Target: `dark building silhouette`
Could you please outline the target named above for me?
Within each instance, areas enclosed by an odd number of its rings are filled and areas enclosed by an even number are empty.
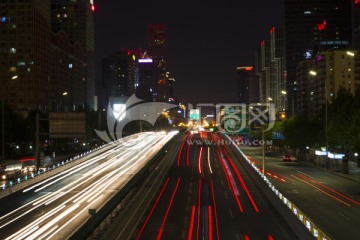
[[[148,27],[148,54],[153,60],[156,67],[156,83],[151,87],[156,93],[155,97],[157,101],[167,102],[169,98],[169,86],[167,70],[167,30],[166,25],[162,24],[149,24]]]
[[[85,93],[83,105],[88,105],[93,108],[95,93],[95,71],[94,48],[94,6],[90,3],[93,1],[83,0],[79,0],[75,1],[71,0],[51,0],[51,28],[54,33],[63,30],[66,34],[71,44],[79,42],[86,56],[86,62],[84,66],[85,73],[83,81],[84,81],[83,87],[85,88]],[[78,93],[74,92],[70,94],[76,95]]]
[[[135,93],[135,82],[138,82],[137,75],[138,77],[138,63],[139,55],[135,53],[135,51],[129,49],[125,49],[107,58],[102,60],[102,74],[103,84],[105,89],[105,101],[106,105],[109,101],[109,98],[114,97],[128,97]]]
[[[352,14],[351,10],[352,0],[285,0],[285,14],[286,58],[287,80],[288,105],[291,109],[290,113],[294,113],[296,104],[292,102],[296,100],[297,89],[296,74],[297,65],[300,61],[314,57],[318,52],[333,49],[346,49],[352,46]]]
[[[158,94],[157,90],[157,66],[154,60],[150,58],[141,58],[143,59],[138,59],[139,73],[139,82],[137,83],[135,93],[137,97],[146,101],[157,101]]]
[[[50,88],[49,84],[51,64],[50,61],[51,46],[50,11],[50,1],[0,1],[0,74],[1,84],[4,94],[4,102],[16,111],[26,115],[31,110],[37,109],[44,111],[49,110],[49,96]]]

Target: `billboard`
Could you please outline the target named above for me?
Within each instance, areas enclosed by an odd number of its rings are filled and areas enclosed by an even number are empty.
[[[85,113],[83,112],[64,112],[62,113],[50,113],[49,116],[49,132],[50,138],[78,138],[85,137]]]

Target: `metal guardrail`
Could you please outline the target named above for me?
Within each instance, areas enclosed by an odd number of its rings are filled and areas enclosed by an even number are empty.
[[[24,178],[18,178],[14,181],[10,181],[8,185],[4,184],[0,185],[0,199],[24,188],[41,181],[46,178],[57,174],[66,169],[61,169],[61,167],[69,167],[69,168],[82,162],[83,161],[75,161],[86,157],[86,159],[83,159],[84,161],[94,153],[98,153],[98,151],[105,151],[109,148],[113,147],[115,142],[111,142],[88,151],[77,155],[71,158],[61,162],[62,163],[55,164],[51,167],[45,168],[36,172],[33,172],[28,175],[25,175]],[[122,141],[126,141],[139,135],[140,133],[132,135],[122,139]]]
[[[86,239],[107,216],[116,208],[118,204],[131,190],[133,188],[159,157],[164,154],[165,149],[166,149],[172,144],[175,139],[174,135],[173,138],[163,146],[161,150],[154,154],[154,155],[146,164],[146,165],[137,172],[128,181],[115,195],[101,206],[97,213],[87,219],[72,235],[69,239],[72,240],[82,239]]]
[[[309,231],[315,239],[322,240],[331,240],[331,238],[315,224],[313,220],[304,214],[295,204],[290,201],[277,189],[275,187],[270,181],[255,164],[250,161],[247,157],[240,149],[228,136],[224,134],[225,136],[229,138],[240,153],[244,158],[260,176],[268,186],[275,194],[289,209],[301,222]]]

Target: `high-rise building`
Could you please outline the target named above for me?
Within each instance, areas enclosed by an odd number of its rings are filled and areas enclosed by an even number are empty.
[[[272,103],[275,103],[276,113],[285,111],[286,105],[286,98],[285,75],[285,58],[284,29],[281,27],[273,27],[270,31],[270,49],[271,73],[269,83],[269,92],[268,96],[272,99]]]
[[[148,27],[148,54],[153,60],[156,67],[156,84],[152,87],[157,91],[156,101],[168,102],[169,96],[169,86],[167,72],[166,67],[167,69],[167,42],[166,25],[162,24],[150,24]]]
[[[261,92],[263,95],[259,98],[262,100],[262,104],[267,102],[269,97],[270,97],[270,87],[271,67],[271,44],[270,40],[263,40],[260,47],[261,51],[261,72],[262,70],[261,78],[261,82],[260,86],[262,87]]]
[[[255,73],[252,66],[247,66],[245,67],[237,67],[236,72],[237,70],[237,101],[238,103],[249,104],[250,102],[250,82],[254,81],[255,75]]]
[[[79,42],[87,58],[86,65],[86,74],[84,80],[85,93],[86,93],[84,105],[88,105],[93,108],[95,92],[95,71],[94,48],[94,9],[93,1],[85,0],[51,0],[51,30],[55,33],[62,29],[66,33],[71,44]]]
[[[84,107],[86,95],[86,88],[85,83],[87,67],[86,69],[87,58],[79,42],[72,44],[69,41],[65,32],[61,30],[56,33],[51,34],[51,69],[49,81],[49,89],[48,93],[49,97],[49,104],[50,106],[49,111],[53,112],[62,111],[71,111],[80,107]]]
[[[49,108],[49,96],[50,60],[51,45],[50,12],[50,2],[42,0],[20,1],[5,0],[0,2],[0,78],[4,101],[15,110],[25,114],[30,110],[37,109],[47,111]]]
[[[266,85],[264,80],[262,77],[262,62],[261,47],[259,47],[255,52],[255,60],[254,71],[258,81],[258,87],[259,85],[258,94],[258,102],[263,103],[265,102],[266,92]]]
[[[296,108],[300,110],[302,114],[307,114],[311,117],[313,117],[320,113],[321,110],[324,106],[326,101],[331,103],[333,98],[335,97],[340,87],[347,89],[349,89],[352,94],[355,94],[355,57],[346,50],[330,50],[321,52],[312,60],[302,61],[299,65],[298,70],[299,90]]]
[[[128,97],[135,93],[135,82],[139,82],[136,78],[138,75],[138,63],[139,55],[140,51],[133,50],[129,49],[125,49],[107,58],[102,60],[102,76],[103,84],[106,90],[105,97],[105,101],[106,105],[109,101],[109,98],[114,97]]]
[[[317,113],[315,106],[315,93],[316,79],[315,75],[317,70],[316,65],[316,61],[313,59],[307,59],[302,61],[298,64],[297,73],[297,86],[298,84],[297,104],[296,108],[297,110],[297,114],[310,117],[310,118],[314,117]]]
[[[175,79],[171,77],[170,76],[168,80],[169,86],[169,102],[170,102],[174,103],[175,101]]]
[[[332,49],[346,49],[352,46],[352,34],[351,5],[353,0],[285,0],[286,58],[288,105],[291,109],[290,113],[294,113],[296,103],[291,103],[296,100],[296,95],[298,88],[296,78],[296,70],[299,62],[313,57],[320,51],[324,51]]]
[[[138,59],[139,77],[139,81],[136,85],[136,88],[135,93],[137,97],[146,101],[157,101],[158,97],[157,80],[157,66],[154,60],[150,58],[140,58],[142,59]],[[146,54],[144,54],[143,57],[146,57]]]
[[[353,45],[355,49],[359,52],[360,52],[360,0],[354,0],[353,5],[353,10],[354,8],[353,15],[354,33],[353,41]]]

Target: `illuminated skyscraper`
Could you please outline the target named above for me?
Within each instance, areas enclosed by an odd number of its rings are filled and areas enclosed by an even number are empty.
[[[109,98],[114,97],[129,97],[135,93],[135,78],[138,74],[138,67],[137,60],[139,56],[129,49],[125,49],[107,58],[102,60],[102,73],[103,83],[106,90],[105,99],[104,98],[106,105],[109,101]]]
[[[50,18],[50,2],[42,0],[23,1],[4,0],[0,2],[0,75],[1,85],[4,95],[4,102],[17,111],[21,112],[25,115],[29,110],[37,109],[46,111],[48,108],[49,93],[50,63],[50,45],[51,41]]]
[[[84,105],[88,105],[92,107],[94,103],[95,89],[95,72],[94,49],[94,12],[95,8],[92,0],[51,0],[51,30],[55,33],[62,29],[66,34],[71,44],[80,43],[87,59],[85,69],[85,75],[83,81],[85,82],[84,86],[85,88]],[[76,94],[75,92],[70,94]]]
[[[156,100],[158,101],[167,102],[169,99],[169,86],[167,72],[166,67],[167,69],[167,44],[166,25],[162,24],[152,24],[148,26],[148,54],[153,60],[156,67],[156,78],[157,82],[153,88],[157,92]]]
[[[359,53],[360,51],[360,0],[354,0],[354,11],[353,15],[354,17],[353,21],[354,25],[354,47]]]
[[[296,103],[293,103],[296,99],[297,88],[296,75],[297,66],[300,61],[314,57],[320,51],[324,51],[332,49],[346,49],[352,46],[351,11],[352,0],[285,0],[285,11],[286,61],[287,77],[288,106],[290,109],[290,113],[294,113]]]

